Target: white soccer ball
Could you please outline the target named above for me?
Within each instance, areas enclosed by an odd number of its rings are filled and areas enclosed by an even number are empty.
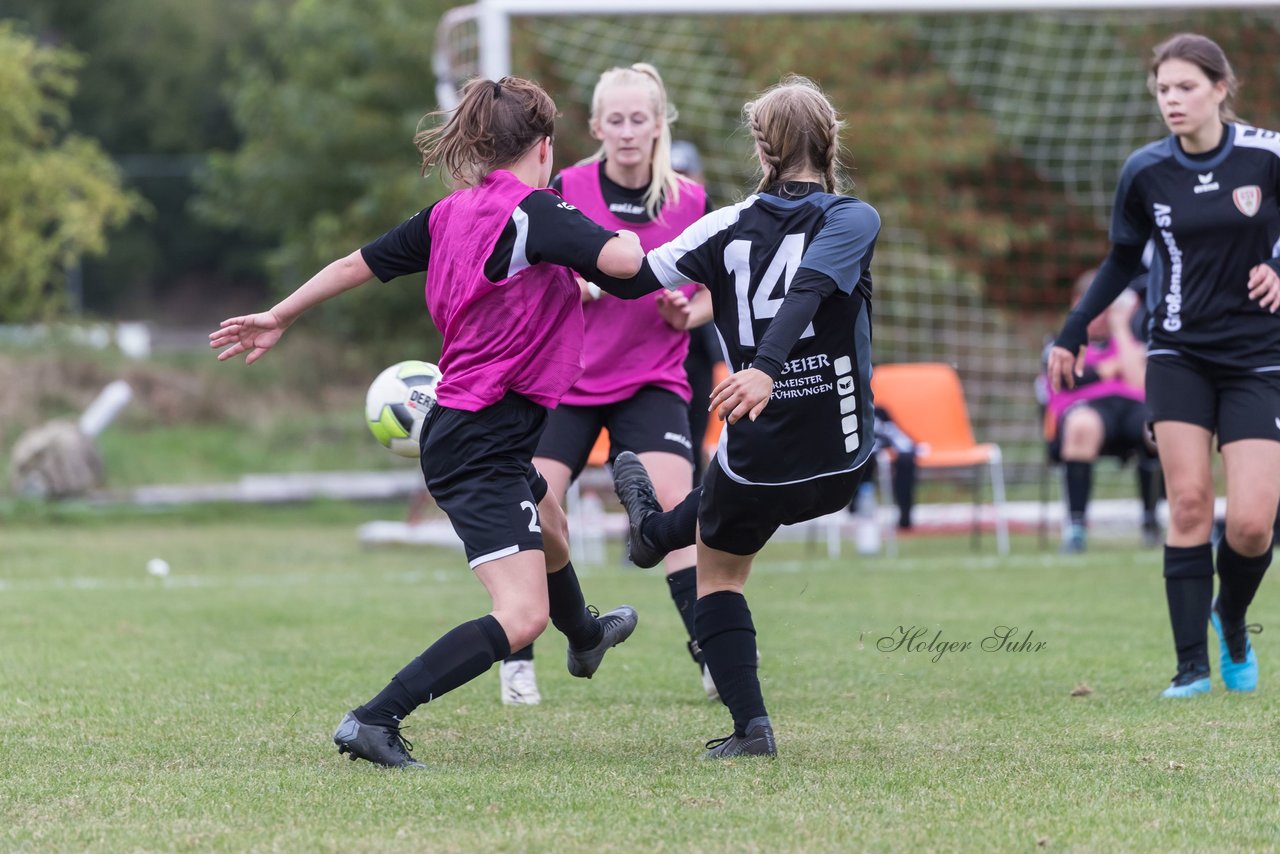
[[[380,373],[370,386],[366,398],[366,418],[370,430],[379,443],[398,455],[418,459],[421,429],[427,415],[436,402],[435,390],[442,374],[436,365],[423,361],[409,360],[392,365]]]

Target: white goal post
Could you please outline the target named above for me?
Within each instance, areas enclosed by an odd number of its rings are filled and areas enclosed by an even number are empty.
[[[785,0],[781,2],[761,2],[757,0],[617,0],[603,4],[597,0],[479,0],[475,4],[453,8],[441,20],[434,65],[439,73],[443,56],[440,48],[451,27],[473,19],[478,27],[479,76],[493,80],[511,74],[510,23],[514,17],[596,15],[739,15],[859,13],[891,14],[957,12],[1166,10],[1204,8],[1205,0],[1048,0],[1040,3],[1023,0]],[[1218,8],[1276,8],[1275,0],[1222,0],[1213,4]],[[444,93],[441,108],[449,109],[454,96]]]

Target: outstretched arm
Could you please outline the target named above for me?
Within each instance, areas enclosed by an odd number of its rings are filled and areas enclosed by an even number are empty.
[[[350,254],[329,264],[278,304],[265,312],[230,318],[221,322],[219,329],[210,334],[210,346],[215,349],[225,348],[217,356],[220,362],[247,352],[245,364],[251,364],[260,358],[279,341],[286,329],[303,313],[315,305],[362,284],[374,276],[359,249]]]

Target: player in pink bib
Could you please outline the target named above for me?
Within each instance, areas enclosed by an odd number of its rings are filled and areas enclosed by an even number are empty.
[[[460,188],[361,249],[328,265],[268,312],[227,319],[210,337],[221,361],[244,353],[249,364],[261,357],[306,309],[376,277],[382,281],[424,270],[426,304],[443,337],[438,402],[423,425],[421,463],[427,487],[462,539],[470,565],[493,599],[491,613],[453,628],[407,665],[374,698],[346,714],[332,737],[342,754],[391,767],[421,767],[399,729],[408,713],[479,676],[514,649],[526,646],[551,622],[569,639],[568,668],[573,676],[591,678],[608,649],[626,639],[636,627],[636,611],[625,605],[597,618],[588,610],[569,558],[566,521],[558,497],[531,463],[549,411],[580,377],[583,329],[578,276],[635,275],[643,256],[634,234],[604,230],[545,188],[551,175],[555,104],[536,84],[516,78],[471,81],[447,123],[417,135],[425,172],[437,162]]]
[[[675,506],[689,491],[701,437],[691,435],[688,411],[691,391],[684,363],[689,347],[689,325],[710,320],[709,295],[694,285],[633,301],[602,294],[585,276],[581,286],[584,321],[583,373],[551,415],[535,455],[535,464],[562,502],[571,483],[581,474],[603,427],[609,432],[611,461],[620,451],[637,452],[647,465],[664,506]],[[600,76],[593,94],[589,129],[602,146],[591,158],[562,171],[552,183],[568,201],[603,228],[634,230],[646,251],[671,241],[710,210],[703,187],[676,174],[671,163],[671,123],[675,118],[659,73],[649,64],[639,63],[609,70]],[[669,590],[688,632],[687,647],[700,669],[703,662],[692,633],[693,606],[696,596],[695,552],[691,547],[668,555],[665,566]],[[533,649],[516,650],[500,667],[501,698],[505,704],[533,704],[541,701],[532,663]],[[704,689],[715,698],[714,683],[703,669]]]

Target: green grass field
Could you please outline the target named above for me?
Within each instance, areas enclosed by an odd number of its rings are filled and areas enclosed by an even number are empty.
[[[322,505],[309,508],[152,513],[91,511],[12,514],[0,520],[0,844],[3,850],[825,851],[830,850],[1183,850],[1276,848],[1280,769],[1276,748],[1275,643],[1262,634],[1263,688],[1254,696],[1227,695],[1218,682],[1210,696],[1177,703],[1156,698],[1173,668],[1157,553],[1099,548],[1083,558],[1041,554],[1025,539],[1007,561],[969,550],[965,539],[909,539],[899,558],[829,560],[804,544],[770,546],[747,588],[759,632],[764,687],[779,739],[780,760],[698,761],[702,741],[729,732],[728,712],[705,701],[661,577],[617,565],[579,567],[589,600],[605,607],[627,601],[640,609],[641,626],[588,683],[564,672],[562,639],[550,633],[537,647],[542,706],[502,707],[494,672],[415,712],[407,732],[429,771],[399,773],[341,759],[328,738],[337,721],[443,631],[486,610],[483,592],[457,553],[418,549],[361,549],[354,536],[357,522],[404,509]],[[942,654],[877,648],[903,626],[974,646]],[[1037,651],[982,651],[979,644],[1001,625],[1044,645]],[[1275,581],[1264,585],[1251,619],[1278,624]],[[143,566],[154,555],[171,562],[170,578],[150,578]]]

